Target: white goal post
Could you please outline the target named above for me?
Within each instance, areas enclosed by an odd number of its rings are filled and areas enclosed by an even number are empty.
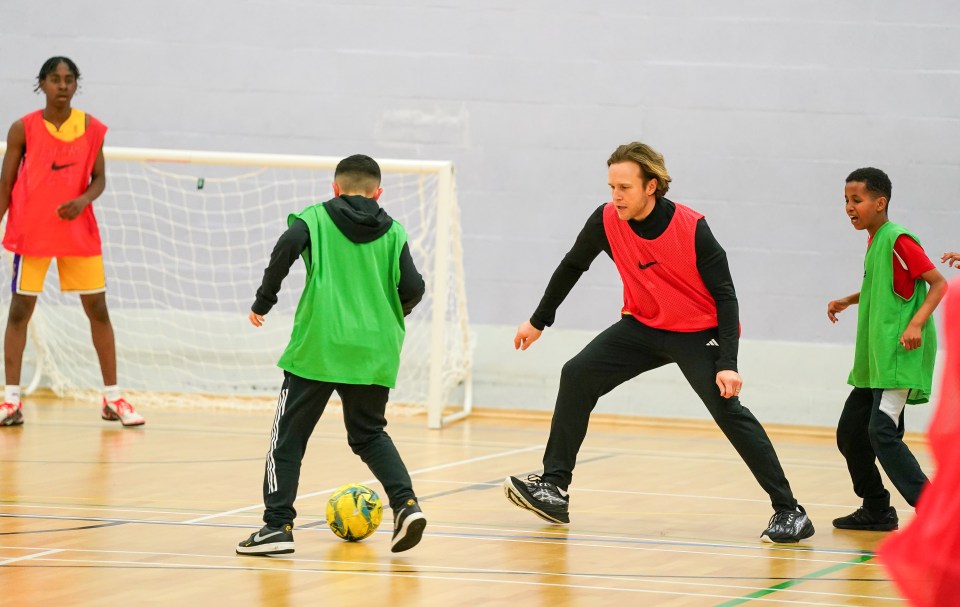
[[[120,387],[142,399],[182,406],[248,406],[259,401],[272,406],[283,376],[275,364],[287,341],[304,279],[303,264],[296,261],[280,292],[280,300],[258,330],[246,320],[275,241],[286,228],[287,215],[332,197],[332,176],[339,157],[106,147],[107,190],[94,204],[103,242],[108,304],[116,335]],[[406,320],[407,332],[396,389],[391,391],[391,403],[427,412],[427,425],[434,429],[469,415],[472,405],[471,340],[468,323],[454,167],[452,162],[378,159],[383,175],[382,207],[408,230],[411,253],[428,286],[423,300]],[[53,264],[31,323],[30,356],[37,371],[30,387],[44,386],[61,395],[95,389],[102,384],[86,321],[76,296],[60,294]],[[0,296],[0,315],[6,315],[10,293],[9,285]]]

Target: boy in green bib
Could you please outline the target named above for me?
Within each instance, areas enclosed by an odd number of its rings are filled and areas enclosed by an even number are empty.
[[[862,286],[859,292],[828,303],[829,321],[837,323],[836,315],[851,305],[859,304],[854,365],[847,382],[854,387],[844,406],[837,428],[837,445],[845,458],[855,492],[864,504],[855,513],[833,520],[833,526],[842,529],[888,531],[898,528],[897,512],[890,504],[890,494],[884,487],[876,463],[877,459],[895,487],[911,506],[915,506],[927,480],[916,459],[903,441],[905,405],[927,403],[930,395],[937,344],[932,314],[946,292],[947,283],[920,246],[919,239],[903,227],[888,220],[888,209],[892,188],[889,177],[877,168],[860,168],[847,176],[845,190],[846,212],[854,228],[867,231],[869,235]]]
[[[427,522],[415,497],[410,476],[385,427],[385,410],[390,388],[395,387],[405,329],[404,318],[421,300],[426,287],[411,257],[405,229],[379,206],[381,173],[379,165],[369,156],[355,155],[342,160],[336,167],[333,188],[335,198],[288,217],[288,230],[278,239],[248,319],[257,328],[277,301],[281,283],[298,257],[302,257],[308,273],[296,313],[290,341],[277,364],[285,372],[272,429],[263,486],[265,526],[237,545],[237,553],[253,555],[285,554],[294,552],[292,531],[300,469],[308,440],[334,390],[341,396],[348,443],[382,485],[394,514],[393,553],[407,550],[419,543]]]

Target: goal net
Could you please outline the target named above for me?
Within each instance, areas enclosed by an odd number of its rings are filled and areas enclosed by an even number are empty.
[[[106,192],[94,203],[101,233],[108,288],[107,301],[116,336],[119,382],[123,391],[135,391],[139,402],[192,406],[272,406],[283,377],[275,363],[288,340],[305,275],[303,263],[297,260],[262,328],[251,327],[247,317],[275,242],[287,226],[286,216],[332,197],[333,170],[340,158],[307,156],[205,152],[107,147],[105,151],[108,183]],[[451,162],[379,160],[383,175],[381,204],[408,231],[410,251],[428,287],[423,300],[406,319],[406,334],[397,386],[391,393],[391,402],[427,411],[428,425],[433,428],[468,414],[471,406],[470,347],[454,172]],[[76,395],[103,385],[87,321],[76,295],[61,295],[53,263],[31,323],[29,361],[36,370],[32,387],[46,386],[59,395]],[[11,290],[4,288],[1,303],[4,320]]]

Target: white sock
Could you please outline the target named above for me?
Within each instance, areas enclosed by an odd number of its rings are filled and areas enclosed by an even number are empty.
[[[121,393],[119,388],[116,384],[111,386],[104,386],[104,396],[107,402],[115,402],[121,398]]]
[[[21,401],[21,390],[19,385],[5,385],[4,396],[4,402],[13,404],[18,405]]]

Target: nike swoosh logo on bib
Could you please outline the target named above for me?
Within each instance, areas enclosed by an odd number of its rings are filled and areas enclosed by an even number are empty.
[[[56,171],[67,168],[76,164],[78,164],[76,162],[60,165],[56,164],[55,160],[51,165],[51,170]]]

